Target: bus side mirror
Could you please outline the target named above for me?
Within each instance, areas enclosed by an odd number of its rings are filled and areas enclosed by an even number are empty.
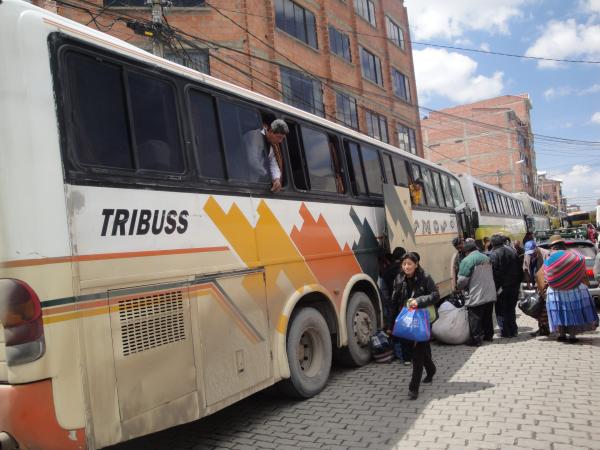
[[[472,211],[471,216],[471,223],[473,228],[478,228],[479,226],[479,216],[477,211]]]

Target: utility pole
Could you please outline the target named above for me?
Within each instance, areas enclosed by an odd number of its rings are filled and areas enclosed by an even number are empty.
[[[163,17],[163,5],[161,0],[149,0],[152,5],[152,21],[155,32],[154,31],[152,47],[153,54],[160,57],[164,57],[164,50],[162,41]]]

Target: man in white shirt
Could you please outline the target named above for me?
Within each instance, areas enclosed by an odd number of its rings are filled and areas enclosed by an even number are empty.
[[[280,145],[283,141],[289,132],[289,128],[283,119],[276,119],[269,126],[265,126],[259,130],[253,130],[245,134],[243,139],[247,154],[249,170],[249,181],[254,182],[260,182],[267,181],[269,174],[272,185],[271,192],[279,192],[282,188],[282,180],[283,160]]]

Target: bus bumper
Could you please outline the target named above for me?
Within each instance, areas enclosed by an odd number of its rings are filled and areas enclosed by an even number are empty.
[[[55,415],[51,380],[45,380],[38,382],[20,385],[14,385],[0,384],[0,435],[5,438],[7,448],[10,449],[10,438],[17,442],[20,450],[38,449],[51,450],[82,450],[86,448],[85,429],[69,430],[63,429],[58,423]],[[4,450],[4,442],[0,441],[0,449]]]

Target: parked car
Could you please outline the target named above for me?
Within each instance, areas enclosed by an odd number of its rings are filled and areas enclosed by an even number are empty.
[[[594,271],[596,258],[598,251],[594,243],[586,239],[565,239],[565,243],[568,249],[577,253],[585,258],[586,271],[590,285],[589,286],[590,293],[594,299],[597,306],[600,306],[600,286],[599,279],[595,276],[597,275]],[[538,246],[545,249],[549,249],[550,246],[548,242],[543,242]]]

